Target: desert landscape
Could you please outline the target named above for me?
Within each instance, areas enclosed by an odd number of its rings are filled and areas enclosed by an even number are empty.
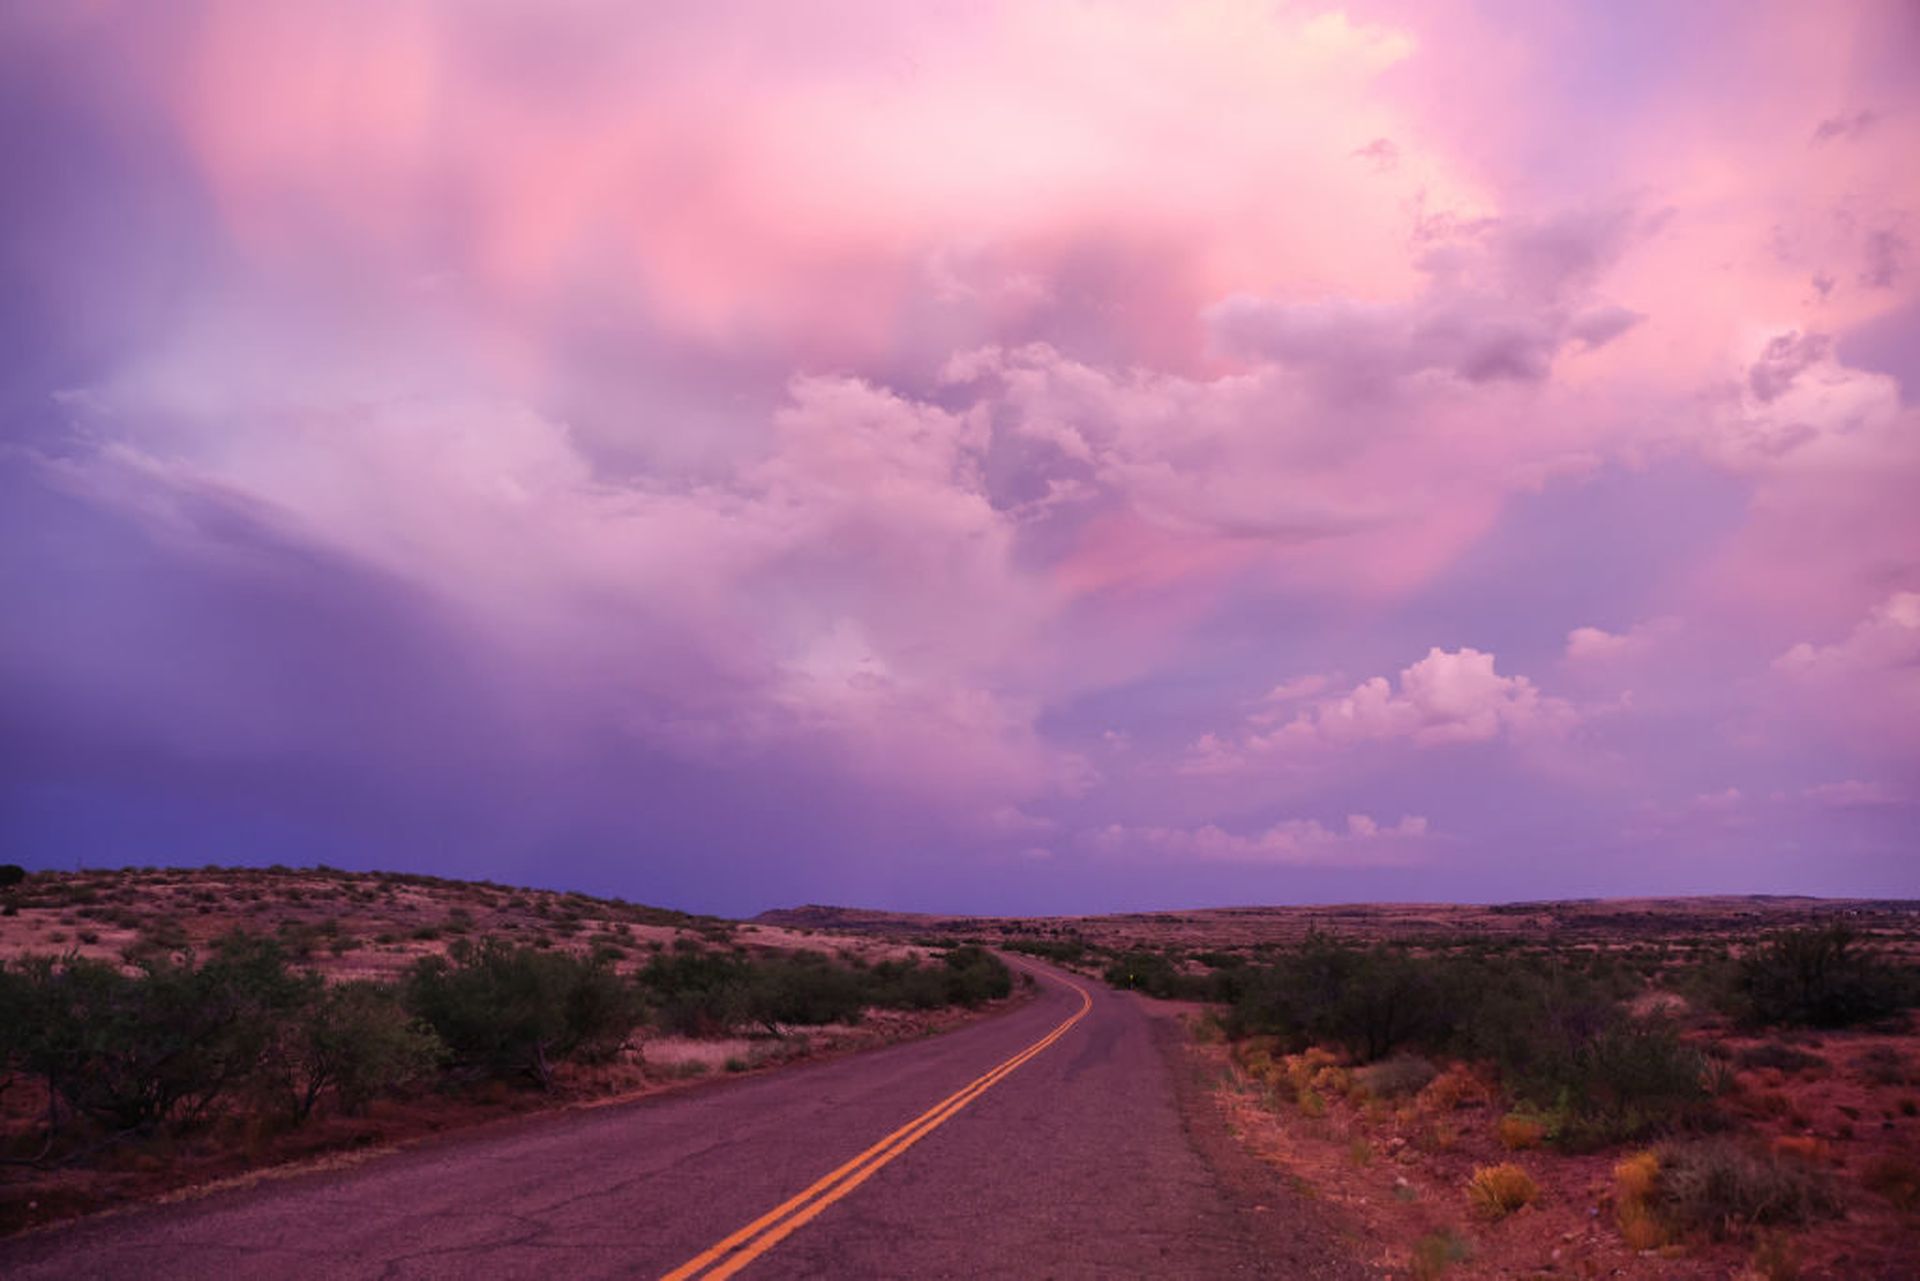
[[[1234,1134],[1297,1190],[1337,1209],[1382,1275],[1893,1278],[1920,1270],[1920,949],[1920,901],[1718,896],[1483,905],[1363,905],[1249,908],[1038,919],[941,917],[810,907],[765,913],[767,922],[901,939],[947,934],[1051,959],[1178,1010]],[[1506,1002],[1475,1010],[1496,989]]]
[[[732,921],[582,895],[400,874],[212,868],[33,874],[0,892],[0,953],[10,1013],[0,1105],[0,1222],[10,1231],[92,1210],[335,1165],[508,1117],[631,1100],[695,1082],[825,1059],[952,1029],[1018,1001],[1012,986],[902,993],[886,985],[989,950],[1044,960],[1126,993],[1179,1034],[1168,1043],[1201,1085],[1204,1106],[1269,1174],[1272,1196],[1308,1199],[1373,1276],[1896,1278],[1920,1263],[1920,902],[1734,896],[1499,905],[1342,905],[1035,918],[940,916],[809,906]],[[169,1105],[116,1132],[93,1096],[62,1086],[32,1024],[30,983],[87,968],[149,978],[210,970],[241,938],[268,949],[288,974],[310,975],[330,992],[391,993],[401,1025],[433,1038],[421,977],[480,956],[564,959],[568,981],[632,993],[633,1006],[537,1073],[522,1056],[457,1067],[449,1043],[353,1092],[351,1072],[316,1081],[295,1062],[189,1109],[190,1082]],[[334,1029],[393,1047],[397,1024],[376,1018]],[[484,1013],[496,1026],[527,1014],[498,992]],[[883,979],[870,989],[834,986],[856,974]]]
[[[0,4],[0,1267],[4,1281],[616,1281],[1596,1278],[1905,1281],[1920,1277],[1920,10],[1917,0],[649,0],[9,0]]]

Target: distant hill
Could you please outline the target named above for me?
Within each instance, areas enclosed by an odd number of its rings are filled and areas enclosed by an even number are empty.
[[[908,913],[812,904],[760,913],[753,922],[771,927],[896,938],[948,936],[1012,941],[1024,938],[1076,938],[1097,946],[1166,946],[1229,947],[1291,942],[1315,931],[1362,938],[1435,939],[1458,935],[1548,937],[1567,943],[1751,934],[1826,921],[1847,921],[1862,930],[1906,937],[1920,922],[1920,899],[1834,899],[1771,895],[1715,896],[1563,900],[1498,904],[1350,904],[1303,906],[1255,906],[1081,916],[973,916]]]
[[[129,964],[152,952],[205,951],[216,938],[236,930],[276,937],[294,960],[332,979],[393,978],[418,957],[446,950],[455,939],[493,935],[543,948],[603,955],[621,969],[639,965],[653,952],[690,944],[750,947],[763,950],[834,950],[846,945],[877,958],[901,953],[900,947],[871,938],[797,933],[591,895],[392,872],[354,872],[323,868],[232,868],[210,867],[37,872],[0,892],[0,960],[29,953],[78,955]]]

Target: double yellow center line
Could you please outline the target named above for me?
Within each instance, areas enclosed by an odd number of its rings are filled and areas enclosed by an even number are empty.
[[[685,1281],[696,1276],[710,1281],[731,1277],[832,1205],[1018,1068],[1064,1036],[1091,1008],[1091,995],[1079,985],[1061,979],[1081,997],[1081,1008],[1038,1041],[990,1070],[773,1209],[723,1239],[665,1275],[661,1281]]]

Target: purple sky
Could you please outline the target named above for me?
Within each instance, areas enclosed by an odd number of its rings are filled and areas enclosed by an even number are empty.
[[[319,862],[570,886],[728,914],[806,900],[937,910],[1087,911],[1216,903],[1733,892],[1920,895],[1920,10],[1909,3],[1020,3],[141,3],[9,4],[0,40],[0,856],[34,866]]]

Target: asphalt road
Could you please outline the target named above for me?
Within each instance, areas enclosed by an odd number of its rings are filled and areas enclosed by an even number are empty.
[[[1013,1011],[939,1037],[612,1107],[560,1115],[436,1141],[342,1171],[304,1175],[0,1243],[0,1278],[31,1278],[654,1277],[1052,1277],[1342,1277],[1360,1275],[1306,1206],[1242,1168],[1197,1130],[1191,1097],[1184,1113],[1165,1041],[1134,998],[1038,965],[1041,993]]]

